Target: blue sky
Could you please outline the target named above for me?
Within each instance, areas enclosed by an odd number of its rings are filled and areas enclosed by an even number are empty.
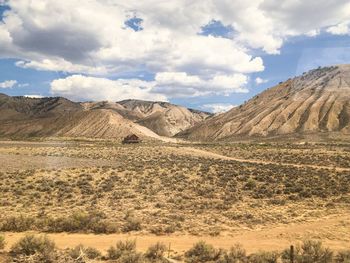
[[[321,24],[322,17],[313,24],[302,25],[298,28],[294,28],[298,14],[288,20],[279,20],[281,16],[276,16],[275,21],[262,17],[261,23],[271,23],[272,31],[267,31],[254,21],[245,29],[241,19],[232,20],[219,10],[214,12],[208,0],[208,10],[202,14],[193,14],[182,8],[180,1],[177,3],[148,12],[148,7],[136,4],[131,9],[125,10],[118,6],[102,5],[98,2],[91,6],[78,6],[86,12],[92,12],[97,17],[96,24],[86,27],[88,17],[78,17],[67,26],[59,20],[55,21],[48,8],[44,14],[42,6],[34,6],[29,2],[21,6],[12,1],[5,5],[0,5],[0,35],[12,37],[3,41],[4,48],[0,48],[0,86],[7,81],[16,81],[15,85],[9,86],[4,84],[0,91],[9,95],[18,95],[65,96],[74,100],[121,100],[129,97],[152,100],[167,100],[173,103],[199,109],[214,110],[210,105],[239,105],[263,90],[289,78],[319,66],[350,63],[350,37],[346,18],[350,13],[343,14],[350,6],[343,0],[329,8],[342,11],[343,18],[328,17],[329,24]],[[10,16],[16,16],[23,21],[23,26],[15,30]],[[109,19],[114,19],[119,28],[104,28]],[[171,9],[182,10],[177,18],[172,15]],[[54,43],[50,41],[54,37],[62,39],[62,43]],[[189,18],[197,24],[196,28],[187,22]],[[283,30],[273,23],[284,24]],[[256,34],[251,34],[252,27],[256,27]],[[221,17],[223,22],[219,19],[206,19],[210,17]],[[318,16],[327,16],[321,10]],[[309,6],[299,6],[302,11]],[[51,23],[52,27],[42,28]],[[283,12],[276,7],[275,12]],[[35,27],[35,23],[45,24]],[[28,16],[28,9],[33,13]]]

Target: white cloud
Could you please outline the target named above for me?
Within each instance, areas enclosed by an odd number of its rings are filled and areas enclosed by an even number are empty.
[[[53,80],[50,85],[52,94],[58,95],[77,100],[112,100],[133,99],[156,100],[166,101],[171,98],[185,97],[190,96],[200,96],[213,94],[222,95],[227,95],[231,93],[244,93],[249,91],[243,87],[249,79],[243,74],[235,74],[231,76],[221,75],[217,75],[210,79],[203,80],[197,76],[192,76],[188,75],[184,72],[163,72],[157,74],[154,81],[145,81],[137,79],[122,79],[112,80],[105,78],[101,78],[78,75],[73,75],[66,78]]]
[[[177,72],[178,76],[168,84],[158,83],[152,90],[157,89],[164,92],[162,96],[184,96],[195,94],[242,92],[246,91],[242,85],[250,73],[264,70],[263,59],[252,56],[251,48],[257,48],[271,54],[278,54],[282,45],[289,37],[301,35],[314,36],[325,29],[332,34],[343,34],[347,30],[344,23],[350,19],[350,2],[346,0],[319,0],[315,6],[315,1],[275,0],[257,0],[245,1],[219,0],[188,1],[184,0],[163,1],[151,0],[131,0],[122,2],[115,0],[90,0],[83,3],[79,0],[62,1],[50,0],[10,0],[6,3],[11,7],[4,18],[4,23],[0,23],[0,58],[15,58],[19,60],[16,65],[20,67],[40,70],[63,71],[74,74],[88,74],[105,78],[126,73],[145,71],[156,75]],[[231,39],[199,35],[200,29],[214,19],[234,29]],[[143,30],[137,32],[125,26],[125,21],[134,16],[141,18]]]
[[[41,95],[37,95],[33,94],[34,95],[24,95],[24,97],[33,98],[41,98],[45,97]]]
[[[3,82],[0,82],[0,88],[5,88],[3,89],[10,88],[14,87],[17,83],[17,81],[15,80],[7,80]]]
[[[202,83],[201,79],[197,76],[190,76],[185,72],[161,72],[156,75],[155,79],[159,85],[171,85],[175,84],[176,85],[178,84],[184,86],[197,86],[202,84]]]
[[[350,22],[342,22],[344,23],[340,23],[334,26],[332,26],[327,29],[327,33],[328,32],[335,35],[341,35],[350,34],[350,28],[349,26]]]
[[[320,29],[314,29],[312,30],[311,30],[305,33],[305,35],[311,37],[315,37],[319,35],[320,33]]]
[[[104,78],[89,77],[81,75],[73,75],[63,79],[58,79],[51,82],[51,90],[52,94],[65,96],[72,99],[79,100],[105,100],[114,101],[126,99],[135,99],[154,100],[167,101],[166,97],[162,94],[152,93],[153,82],[148,82],[135,79],[126,79],[112,80]]]
[[[228,111],[233,108],[238,106],[226,103],[215,103],[213,104],[206,104],[201,107],[204,110],[209,110],[210,112],[217,113],[222,113]]]
[[[263,79],[259,77],[258,76],[255,80],[255,83],[258,85],[265,83],[269,82],[268,81],[267,79]]]
[[[211,78],[202,79],[197,76],[188,75],[184,72],[162,72],[156,74],[155,81],[155,85],[153,89],[154,91],[159,93],[164,94],[169,98],[179,97],[196,96],[210,95],[214,94],[219,95],[227,95],[233,93],[245,93],[249,91],[244,87],[248,80],[247,76],[243,74],[223,75],[216,75]]]
[[[107,69],[103,67],[95,66],[97,67],[92,67],[79,64],[74,64],[70,62],[60,58],[56,59],[44,59],[40,61],[25,61],[21,60],[16,62],[15,65],[22,68],[30,68],[38,70],[48,71],[52,71],[75,72],[84,72],[88,74],[93,74],[100,75],[107,74]]]

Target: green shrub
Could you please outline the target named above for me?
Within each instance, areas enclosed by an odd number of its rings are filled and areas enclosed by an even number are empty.
[[[164,254],[167,248],[166,247],[163,243],[162,243],[159,242],[154,245],[150,246],[145,254],[145,257],[151,262],[158,262],[162,260],[164,256]]]
[[[185,253],[185,258],[186,256],[185,262],[191,263],[210,262],[214,261],[215,262],[219,260],[222,254],[222,250],[217,250],[211,245],[207,244],[203,241],[199,241],[201,242],[196,243],[192,248]]]
[[[10,253],[15,256],[20,255],[31,256],[29,255],[39,254],[43,256],[44,257],[48,258],[52,257],[53,254],[55,250],[55,243],[49,239],[45,236],[26,235],[26,236],[22,238],[16,243],[12,246]]]
[[[247,181],[246,185],[245,183],[245,188],[249,190],[251,190],[255,188],[257,184],[257,183],[253,178],[249,178]]]

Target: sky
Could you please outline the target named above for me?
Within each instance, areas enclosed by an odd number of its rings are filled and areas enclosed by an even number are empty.
[[[182,0],[165,1],[161,0],[126,1],[108,0],[67,1],[45,0],[0,0],[0,93],[38,97],[43,96],[62,96],[75,101],[139,99],[165,101],[207,111],[220,112],[240,104],[273,85],[319,66],[350,63],[350,2],[346,0],[312,0],[308,1],[294,0],[204,0],[200,1]]]

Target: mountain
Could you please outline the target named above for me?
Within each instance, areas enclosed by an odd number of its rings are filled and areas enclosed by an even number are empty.
[[[160,135],[165,136],[172,136],[180,132],[189,128],[211,116],[211,113],[204,112],[186,108],[181,106],[175,105],[165,102],[154,102],[135,100],[126,100],[118,102],[118,104],[122,105],[125,109],[135,113],[139,114],[140,118],[137,121],[139,124],[146,127]]]
[[[242,105],[222,114],[213,117],[179,134],[179,137],[183,137],[194,140],[214,140],[227,139],[237,137],[261,137],[291,135],[304,135],[315,134],[322,135],[336,133],[343,135],[350,135],[350,65],[339,65],[337,66],[327,67],[315,69],[294,78],[281,83],[269,89],[254,97]]]
[[[83,108],[88,110],[105,109],[115,112],[127,119],[149,129],[155,133],[161,136],[171,137],[178,133],[187,129],[213,115],[209,113],[191,109],[165,102],[157,102],[137,100],[124,100],[117,102],[109,102],[105,101],[101,102],[88,102],[82,103]]]
[[[119,102],[73,102],[62,97],[44,98],[11,97],[4,94],[0,94],[0,120],[2,124],[0,127],[0,137],[39,137],[54,136],[77,137],[108,138],[114,138],[119,139],[133,133],[143,138],[147,138],[165,140],[160,136],[172,136],[177,131],[181,131],[203,120],[211,114],[197,111],[192,111],[182,107],[167,103],[159,102],[154,102],[136,101],[132,100]],[[152,120],[158,122],[161,118],[164,127],[152,125]]]

